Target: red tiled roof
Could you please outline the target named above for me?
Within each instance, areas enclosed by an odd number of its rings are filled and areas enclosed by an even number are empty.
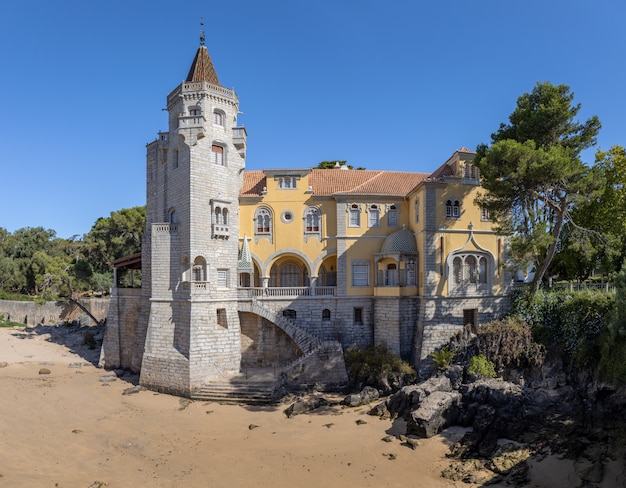
[[[242,188],[240,192],[240,196],[260,196],[262,191],[263,187],[266,187],[266,178],[264,172],[259,170],[249,171],[244,172],[244,179]]]
[[[186,79],[186,82],[206,81],[219,86],[219,81],[207,48],[202,44],[198,49],[195,56]]]
[[[430,176],[426,173],[367,170],[315,169],[311,169],[309,177],[309,184],[312,188],[315,195],[322,196],[328,196],[337,194],[396,195],[406,195],[422,181]],[[259,196],[266,183],[264,171],[249,171],[244,174],[244,181],[240,196]]]

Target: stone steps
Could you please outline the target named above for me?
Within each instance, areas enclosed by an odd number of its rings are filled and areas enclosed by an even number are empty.
[[[226,380],[228,381],[210,382],[203,386],[192,391],[191,398],[197,400],[216,401],[216,402],[258,405],[268,405],[276,402],[273,396],[274,383],[265,381],[259,382],[240,380]]]

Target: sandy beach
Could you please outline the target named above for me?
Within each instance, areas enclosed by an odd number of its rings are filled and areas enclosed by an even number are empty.
[[[136,379],[130,376],[115,379],[111,373],[95,367],[97,353],[81,346],[82,336],[61,344],[52,341],[43,327],[33,331],[0,328],[0,487],[41,487],[82,488],[102,486],[112,487],[320,487],[434,487],[471,486],[440,479],[440,472],[447,464],[445,457],[450,442],[462,434],[462,430],[451,429],[441,436],[420,441],[421,446],[414,451],[395,438],[390,442],[381,441],[388,434],[394,434],[392,423],[366,414],[367,408],[330,407],[288,419],[283,412],[287,404],[271,407],[238,406],[187,400],[146,390],[124,395],[124,391],[133,387]],[[50,374],[39,374],[43,367]]]
[[[188,400],[147,390],[136,391],[136,376],[118,376],[96,367],[100,351],[87,349],[83,344],[82,333],[67,333],[61,328],[39,326],[33,329],[0,329],[0,487],[31,488],[246,487],[417,487],[422,488],[459,487],[470,488],[479,486],[442,479],[439,474],[451,461],[445,457],[451,443],[463,436],[465,429],[451,428],[432,438],[419,440],[420,446],[414,450],[403,444],[396,436],[403,433],[398,424],[367,415],[368,408],[328,407],[290,418],[283,413],[288,403],[270,407],[241,406]],[[531,487],[575,487],[580,480],[575,474],[572,462],[551,457],[542,461],[530,463]],[[621,463],[601,486],[625,486]],[[389,435],[391,442],[382,441]]]

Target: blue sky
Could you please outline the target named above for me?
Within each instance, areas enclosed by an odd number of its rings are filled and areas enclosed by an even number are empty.
[[[597,146],[605,151],[615,144],[626,145],[624,124],[625,112],[626,3],[621,0],[432,1],[404,0],[228,1],[188,0],[183,3],[157,0],[110,0],[106,2],[38,0],[5,4],[0,21],[0,122],[2,207],[0,226],[11,232],[24,227],[44,227],[64,238],[87,233],[99,217],[106,217],[113,211],[145,204],[145,145],[166,129],[165,96],[184,79],[199,44],[200,18],[204,20],[207,45],[222,85],[235,88],[240,100],[240,120],[248,132],[247,169],[312,167],[324,160],[347,160],[351,165],[375,169],[431,172],[462,146],[473,149],[508,119],[520,94],[531,91],[538,81],[569,85],[581,107],[580,118],[598,115],[603,125]],[[595,150],[584,155],[587,162],[593,164]]]

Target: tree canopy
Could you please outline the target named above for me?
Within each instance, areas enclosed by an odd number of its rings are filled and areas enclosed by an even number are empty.
[[[111,260],[134,254],[141,250],[141,241],[145,226],[145,206],[111,212],[109,217],[98,219],[90,231],[81,238],[66,239],[58,238],[55,231],[40,227],[19,229],[12,233],[0,227],[0,292],[25,294],[39,296],[47,299],[70,295],[74,292],[93,290],[106,290],[112,286]]]
[[[477,199],[477,203],[487,209],[494,220],[497,229],[512,235],[511,248],[514,261],[521,267],[534,264],[536,269],[531,297],[545,275],[557,249],[557,244],[565,223],[572,222],[571,208],[576,201],[593,190],[594,181],[589,176],[590,168],[581,161],[580,152],[594,145],[601,125],[598,118],[594,116],[581,123],[576,120],[581,104],[573,104],[574,95],[566,85],[555,85],[545,82],[536,85],[531,93],[526,93],[519,97],[514,112],[510,115],[508,124],[501,124],[499,130],[491,135],[491,145],[482,144],[478,147],[475,163],[480,172],[484,191]]]
[[[316,169],[333,169],[337,168],[337,166],[341,167],[345,166],[349,169],[353,169],[362,170],[366,168],[360,167],[355,168],[351,165],[347,164],[347,160],[333,160],[331,161],[323,161],[319,163],[316,167]]]

